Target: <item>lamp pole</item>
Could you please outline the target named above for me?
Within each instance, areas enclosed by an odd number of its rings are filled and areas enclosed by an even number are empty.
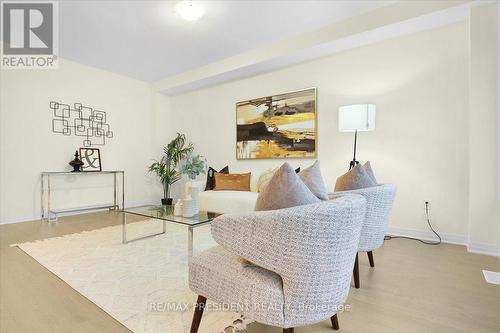
[[[352,105],[348,105],[339,107],[339,122],[338,124],[340,132],[354,132],[353,160],[349,162],[349,170],[355,168],[359,163],[356,158],[357,148],[357,143],[358,131],[370,131],[375,129],[375,122],[376,106],[373,104],[356,104]]]
[[[355,130],[354,146],[353,159],[350,163],[349,170],[350,170],[355,167],[355,166],[360,163],[356,160],[357,138],[357,136],[358,130]]]

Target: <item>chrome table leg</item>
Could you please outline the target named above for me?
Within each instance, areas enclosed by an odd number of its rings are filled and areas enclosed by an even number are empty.
[[[193,228],[194,227],[190,226],[188,228],[188,262],[190,261],[193,255]]]

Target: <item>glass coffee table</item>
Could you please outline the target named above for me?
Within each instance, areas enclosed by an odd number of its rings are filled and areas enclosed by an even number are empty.
[[[146,206],[143,206],[131,208],[127,208],[123,210],[122,221],[122,242],[125,244],[130,242],[155,236],[166,233],[166,222],[181,224],[187,226],[188,230],[188,258],[191,258],[193,253],[193,229],[197,227],[211,223],[213,219],[221,214],[217,213],[201,211],[197,214],[191,217],[173,216],[173,206],[161,206],[150,205]],[[157,233],[131,239],[127,239],[127,215],[130,214],[160,220],[163,222],[163,228],[162,232]]]

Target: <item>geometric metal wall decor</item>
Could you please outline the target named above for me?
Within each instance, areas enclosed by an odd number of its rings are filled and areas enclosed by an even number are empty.
[[[110,130],[110,126],[107,122],[106,112],[94,109],[90,107],[84,106],[80,103],[74,103],[73,108],[70,107],[70,105],[52,101],[50,103],[50,107],[53,111],[52,130],[55,133],[59,133],[68,136],[72,135],[84,137],[83,142],[83,147],[88,147],[96,145],[104,145],[106,141],[106,138],[113,138],[113,131]]]

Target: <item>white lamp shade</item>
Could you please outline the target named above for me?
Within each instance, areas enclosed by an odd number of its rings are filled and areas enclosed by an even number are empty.
[[[375,129],[375,122],[376,106],[373,104],[357,104],[353,105],[343,106],[339,108],[339,131],[343,132],[364,131],[370,131]]]

